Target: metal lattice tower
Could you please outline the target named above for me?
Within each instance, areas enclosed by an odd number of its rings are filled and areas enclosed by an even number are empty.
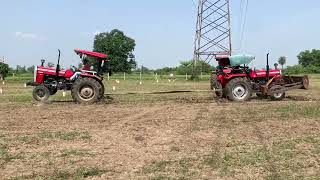
[[[194,65],[198,60],[209,61],[216,55],[223,54],[227,55],[231,55],[232,48],[231,43],[231,35],[230,12],[230,7],[229,0],[199,0],[196,30],[196,35],[194,47]]]

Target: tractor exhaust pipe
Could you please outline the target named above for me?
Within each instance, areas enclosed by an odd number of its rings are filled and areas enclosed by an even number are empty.
[[[60,67],[60,60],[61,52],[59,48],[58,50],[58,62],[56,68],[56,77],[60,76],[59,75]]]
[[[268,82],[270,79],[270,72],[269,59],[269,53],[267,53],[267,63],[266,70],[267,72],[266,73]]]

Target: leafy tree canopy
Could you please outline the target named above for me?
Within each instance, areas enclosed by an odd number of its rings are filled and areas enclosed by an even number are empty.
[[[305,67],[306,67],[310,65],[320,67],[320,50],[314,49],[312,50],[307,50],[302,52],[297,56],[299,60],[299,64],[300,64]]]
[[[7,76],[5,75],[7,75],[9,71],[9,67],[8,64],[7,64],[0,62],[0,77],[3,78]]]
[[[134,51],[135,47],[135,40],[127,36],[121,31],[117,29],[115,29],[110,32],[104,32],[99,34],[95,36],[94,45],[94,51],[107,54],[109,57],[111,61],[111,67],[114,72],[129,72],[136,67],[136,61],[134,60],[134,56],[132,56],[132,52]]]
[[[283,67],[286,63],[286,57],[285,56],[281,56],[280,58],[279,56],[278,62],[282,67],[283,70]]]

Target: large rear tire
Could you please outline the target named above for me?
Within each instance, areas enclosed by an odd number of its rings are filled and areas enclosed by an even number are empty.
[[[243,101],[247,101],[251,98],[252,94],[252,89],[250,83],[247,79],[248,78],[235,78],[228,82],[225,89],[226,91],[227,98],[232,101],[243,102]]]
[[[99,99],[101,92],[100,93],[101,86],[98,81],[92,78],[78,78],[73,85],[71,92],[71,94],[75,102],[81,104],[91,104],[95,103],[100,100]]]
[[[103,81],[98,81],[99,85],[99,98],[98,99],[100,100],[104,98],[105,88],[103,83],[101,82]]]
[[[48,88],[43,85],[38,85],[40,86],[36,86],[33,90],[33,96],[34,100],[43,102],[47,101],[50,96],[50,92]]]

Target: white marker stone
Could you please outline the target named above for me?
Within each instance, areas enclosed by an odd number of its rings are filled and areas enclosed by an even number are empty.
[[[66,92],[64,90],[63,92],[63,97],[67,96],[66,95]]]
[[[142,85],[142,82],[140,80],[140,85]]]
[[[3,90],[4,89],[0,88],[0,94],[3,94]]]
[[[114,87],[113,85],[112,90],[115,91],[116,89],[115,85]]]
[[[27,86],[27,84],[24,84],[25,89]]]

